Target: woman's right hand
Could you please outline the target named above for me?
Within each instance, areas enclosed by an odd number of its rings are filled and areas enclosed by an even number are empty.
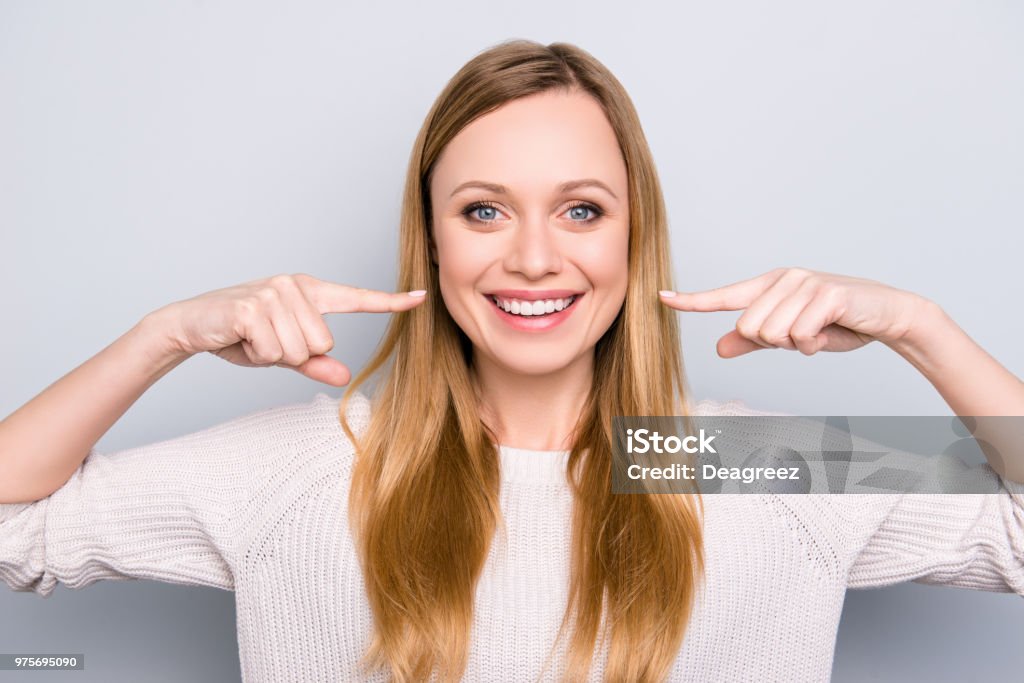
[[[278,275],[205,293],[191,299],[175,302],[155,312],[167,327],[167,334],[174,353],[188,356],[207,351],[238,365],[249,367],[279,366],[293,369],[315,380],[336,386],[343,386],[351,380],[351,372],[343,363],[325,354],[333,348],[334,339],[322,316],[327,313],[406,311],[420,304],[426,297],[364,289],[320,280],[305,273],[290,275]]]

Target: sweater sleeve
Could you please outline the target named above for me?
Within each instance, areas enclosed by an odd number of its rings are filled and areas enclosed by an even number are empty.
[[[951,494],[857,494],[844,497],[850,510],[852,562],[848,578],[849,588],[872,588],[907,581],[998,592],[1013,592],[1024,596],[1024,485],[1002,478],[986,465],[972,472],[987,479],[991,493]]]
[[[58,583],[77,590],[99,580],[144,579],[233,590],[241,534],[259,510],[250,503],[255,485],[270,480],[297,458],[296,442],[319,425],[310,408],[324,408],[332,399],[319,393],[312,404],[293,404],[256,412],[188,435],[112,453],[101,453],[93,449],[65,484],[48,497],[31,503],[0,504],[0,580],[16,591],[32,591],[47,597]]]
[[[1000,477],[988,464],[963,470],[960,475],[970,490],[986,493],[883,493],[803,494],[820,514],[827,514],[836,529],[836,543],[846,555],[840,559],[848,567],[847,586],[852,589],[874,588],[909,581],[925,584],[944,585],[997,592],[1013,592],[1024,596],[1024,485]],[[755,410],[736,399],[727,402],[703,401],[697,406],[702,414],[735,415],[786,415]],[[922,471],[957,472],[953,456],[942,454],[920,458]]]

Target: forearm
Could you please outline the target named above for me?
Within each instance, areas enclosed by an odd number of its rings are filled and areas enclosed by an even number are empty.
[[[130,330],[91,358],[49,386],[27,403],[0,422],[0,503],[31,502],[46,497],[62,486],[80,465],[94,445],[149,387],[189,356],[172,350],[167,340],[162,309],[147,316]]]
[[[913,329],[901,341],[887,344],[923,374],[958,416],[1024,416],[1024,383],[983,349],[936,304],[928,301]],[[993,445],[999,453],[984,452],[994,469],[1000,474],[1015,481],[1024,481],[1024,448],[1019,427],[1024,419],[1014,420],[1006,418],[978,421],[973,435],[978,439]]]

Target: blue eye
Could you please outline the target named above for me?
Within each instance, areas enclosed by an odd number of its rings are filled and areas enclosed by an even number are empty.
[[[494,205],[487,202],[475,202],[465,208],[462,212],[463,215],[478,220],[478,222],[489,223],[494,222],[497,209]],[[490,217],[478,218],[470,215],[479,210],[484,210],[490,213]]]
[[[570,215],[576,214],[574,215],[583,219],[579,222],[590,223],[603,215],[603,211],[594,205],[583,202],[579,202],[572,205],[569,210]],[[588,210],[592,212],[594,216],[590,218],[584,218],[576,211],[582,209],[584,214]]]
[[[497,208],[493,203],[486,201],[478,201],[469,205],[461,211],[462,216],[479,223],[488,224],[493,223],[496,219]],[[603,211],[595,205],[585,202],[576,202],[570,206],[567,212],[574,218],[575,222],[586,224],[592,223],[604,215]],[[487,217],[472,215],[478,211],[486,211]],[[587,219],[584,213],[589,210],[593,215]]]

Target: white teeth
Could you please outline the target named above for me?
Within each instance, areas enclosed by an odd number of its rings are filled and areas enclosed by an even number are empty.
[[[500,308],[509,313],[527,317],[546,314],[564,310],[575,300],[576,295],[561,299],[556,299],[529,301],[491,297],[492,301]]]

